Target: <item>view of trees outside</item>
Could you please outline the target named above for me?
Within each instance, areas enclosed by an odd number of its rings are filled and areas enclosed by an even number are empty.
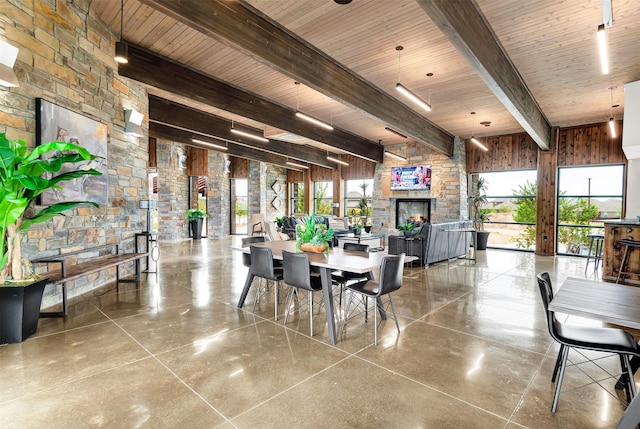
[[[247,234],[248,212],[247,200],[248,194],[248,179],[233,179],[234,183],[235,195],[233,196],[234,200],[232,206],[234,208],[235,226],[233,233],[238,234]]]
[[[290,208],[291,214],[298,215],[304,214],[304,182],[295,182],[291,183],[290,200]]]
[[[371,212],[371,204],[373,193],[373,187],[374,179],[359,179],[355,180],[345,180],[345,215],[350,216],[370,216]],[[366,213],[362,213],[362,209],[364,206],[366,202]]]
[[[602,232],[603,220],[621,218],[622,206],[624,165],[605,166],[560,168],[558,179],[558,204],[557,253],[587,255],[589,242],[587,235],[596,232]],[[485,225],[485,229],[492,232],[489,238],[489,246],[494,247],[535,250],[536,194],[537,194],[536,171],[481,173],[488,185],[487,202],[482,209],[488,216],[489,221]]]
[[[314,199],[315,215],[329,215],[333,213],[332,207],[333,197],[333,182],[314,182]]]

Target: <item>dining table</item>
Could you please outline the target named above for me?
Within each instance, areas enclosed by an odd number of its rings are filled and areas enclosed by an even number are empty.
[[[328,253],[315,253],[307,252],[311,267],[319,272],[321,280],[330,343],[335,346],[337,339],[337,333],[331,273],[336,270],[347,271],[360,274],[372,280],[372,271],[380,268],[383,258],[389,255],[385,252],[369,252],[347,251],[335,247],[329,249]],[[282,251],[297,252],[295,240],[278,240],[251,244],[251,246],[267,247],[272,250],[274,260],[283,260]],[[254,277],[250,268],[237,307],[242,308],[250,290]],[[237,250],[246,253],[250,253],[250,246],[230,245],[231,250]],[[384,320],[386,315],[379,302],[377,306]]]
[[[562,284],[555,294],[549,305],[549,309],[556,312],[580,316],[587,318],[594,319],[624,327],[640,329],[640,287],[612,283],[600,281],[569,277]]]
[[[556,312],[593,319],[623,327],[640,329],[640,287],[593,280],[569,277],[562,284],[549,304],[549,309]],[[634,374],[640,367],[640,357],[634,355],[630,361],[631,369]],[[618,380],[615,386],[619,391],[624,388],[625,384],[624,380]]]

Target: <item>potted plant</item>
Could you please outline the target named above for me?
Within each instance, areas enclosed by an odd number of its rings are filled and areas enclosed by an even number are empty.
[[[363,230],[364,226],[360,224],[358,224],[354,226],[354,235],[357,236],[361,235]]]
[[[281,231],[284,225],[286,218],[285,216],[280,216],[282,217],[277,217],[275,218],[275,222],[279,231]]]
[[[201,239],[203,226],[203,221],[207,216],[206,212],[200,209],[188,209],[186,216],[186,220],[188,221],[191,235],[194,240]]]
[[[415,230],[415,225],[412,221],[400,225],[396,228],[403,233],[401,234],[408,238],[414,236],[417,232],[417,230]]]
[[[471,195],[473,215],[473,226],[477,233],[477,243],[474,243],[477,250],[486,250],[489,234],[489,232],[484,230],[484,224],[488,219],[488,210],[482,207],[487,201],[486,193],[488,186],[488,184],[484,178],[479,175],[472,180],[472,195]]]
[[[98,204],[88,201],[64,202],[36,209],[31,205],[41,193],[48,189],[60,189],[58,183],[88,175],[102,175],[98,170],[90,169],[59,173],[64,163],[74,163],[87,162],[97,158],[84,148],[70,143],[62,142],[52,142],[29,149],[25,140],[9,140],[4,133],[0,133],[0,343],[22,342],[36,331],[42,296],[47,280],[25,272],[21,252],[21,243],[25,234],[32,225],[48,221],[57,215],[80,204],[89,204],[99,208]]]
[[[301,251],[317,253],[328,253],[329,249],[329,243],[333,238],[334,232],[332,228],[328,228],[325,224],[316,222],[315,215],[313,212],[310,216],[305,216],[301,224],[296,225],[296,236],[297,240],[296,244],[296,248]]]

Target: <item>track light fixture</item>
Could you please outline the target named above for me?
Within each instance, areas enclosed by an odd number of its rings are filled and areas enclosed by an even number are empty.
[[[232,122],[231,133],[235,134],[239,136],[248,138],[265,143],[269,143],[269,139],[268,139],[263,136],[258,135],[247,132],[241,130],[235,129],[234,125],[234,121],[232,119]]]
[[[616,88],[612,86],[612,87],[608,88],[610,89],[611,97],[611,106],[609,122],[610,134],[612,139],[617,137],[615,123],[613,111],[614,107],[615,107],[613,103],[613,90]]]
[[[403,49],[403,46],[396,46],[396,50],[398,53],[398,81],[396,84],[396,89],[407,98],[416,104],[420,107],[429,112],[432,110],[431,105],[422,99],[414,93],[408,89],[400,83],[400,53]]]
[[[116,42],[114,59],[119,63],[128,63],[128,45],[123,40],[123,18],[124,4],[124,0],[121,0],[121,8],[120,15],[121,19],[120,32],[120,41]]]
[[[473,143],[483,150],[488,152],[488,147],[474,137],[473,132],[474,131],[475,117],[476,112],[470,112],[473,118],[472,125],[472,134],[470,140]]]
[[[393,153],[394,152],[385,151],[384,153],[385,155],[398,160],[406,162],[407,160],[408,159],[400,155]]]
[[[409,138],[406,135],[389,127],[385,127],[385,131],[386,130],[399,136],[406,139],[407,138]]]
[[[328,160],[344,166],[349,166],[349,163],[341,160],[332,156],[329,155],[325,158]]]
[[[322,121],[305,114],[298,111],[296,114],[297,117],[313,124],[317,126],[325,129],[329,131],[335,130],[334,129],[334,127]]]
[[[299,168],[306,169],[310,168],[306,165],[305,165],[290,161],[286,161],[286,164],[291,166],[294,167]]]
[[[194,143],[205,145],[213,149],[221,150],[225,151],[229,149],[225,146],[224,146],[209,142],[193,138],[190,140]]]
[[[605,25],[601,23],[598,27],[597,34],[599,50],[601,66],[602,74],[608,74],[609,72],[608,58],[607,47],[607,39],[605,31]]]

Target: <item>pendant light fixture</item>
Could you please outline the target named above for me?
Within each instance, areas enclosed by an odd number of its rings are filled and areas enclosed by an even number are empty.
[[[396,89],[407,98],[413,102],[420,107],[429,112],[432,110],[431,105],[422,99],[414,93],[408,89],[400,83],[400,53],[403,49],[403,46],[400,45],[395,48],[398,53],[398,81],[396,84]]]
[[[306,165],[305,165],[298,163],[290,161],[286,161],[286,164],[291,166],[294,167],[303,169],[307,169],[310,168]]]
[[[269,139],[265,138],[265,137],[247,132],[241,130],[235,129],[234,125],[234,121],[232,119],[232,126],[230,131],[234,134],[239,136],[248,138],[265,143],[269,143]]]
[[[128,45],[123,40],[123,18],[124,4],[124,0],[121,0],[121,8],[120,15],[121,19],[120,34],[120,41],[116,42],[114,59],[119,63],[128,63]]]
[[[335,157],[328,154],[326,158],[328,160],[344,166],[349,166],[349,163],[345,161],[343,161]]]
[[[597,35],[598,43],[602,74],[608,74],[609,72],[608,58],[607,45],[607,36],[605,32],[606,31],[604,23],[598,26]]]
[[[615,123],[613,112],[614,107],[617,107],[617,105],[614,106],[613,101],[613,91],[616,87],[610,87],[611,97],[611,106],[609,122],[610,134],[612,139],[617,138]]]
[[[318,127],[325,129],[332,132],[335,128],[331,125],[318,119],[303,113],[299,111],[299,92],[300,82],[295,82],[296,88],[296,111],[295,116],[308,122]]]
[[[473,134],[474,131],[475,119],[476,112],[470,112],[473,118],[472,123],[472,134],[470,140],[473,143],[483,150],[488,152],[488,147],[481,142],[478,139],[477,140]]]
[[[204,145],[213,149],[226,151],[229,149],[225,146],[201,140],[192,137],[191,142],[199,144]]]
[[[384,154],[386,155],[384,156],[388,156],[395,159],[405,162],[407,161],[407,158],[389,151],[385,150]]]

